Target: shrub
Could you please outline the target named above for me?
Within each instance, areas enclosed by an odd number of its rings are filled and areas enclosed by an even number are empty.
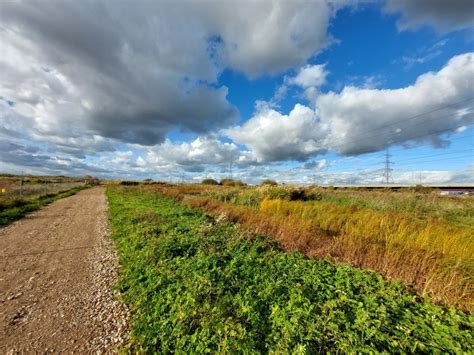
[[[121,181],[120,184],[123,185],[130,186],[134,186],[139,185],[139,182],[135,181]]]
[[[262,179],[261,185],[270,185],[275,186],[279,184],[274,180],[268,179],[264,179],[263,181]]]
[[[242,186],[246,186],[247,185],[243,182],[239,180],[235,180],[235,186],[242,187]]]
[[[219,184],[216,180],[209,178],[202,180],[201,184],[206,185],[217,185]]]
[[[412,189],[413,192],[420,193],[429,193],[433,191],[433,188],[428,186],[424,186],[420,184],[416,184]]]
[[[235,181],[233,179],[227,178],[222,179],[219,183],[220,185],[227,186],[233,186],[235,185]]]

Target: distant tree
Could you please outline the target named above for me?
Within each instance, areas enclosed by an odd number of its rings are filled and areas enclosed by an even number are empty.
[[[235,186],[246,186],[246,183],[245,183],[240,180],[235,180]]]
[[[88,185],[97,185],[101,182],[100,181],[99,179],[89,175],[88,175],[84,177],[84,183]]]
[[[412,191],[418,193],[429,193],[433,191],[434,189],[432,187],[428,186],[424,186],[420,184],[418,184],[413,187],[412,186]]]
[[[134,186],[139,185],[139,182],[137,181],[121,181],[120,183],[121,185]]]
[[[217,185],[219,184],[216,180],[208,178],[203,180],[202,180],[201,184],[206,185]]]
[[[268,179],[264,179],[263,181],[262,179],[261,185],[270,185],[275,186],[279,184],[274,180]]]
[[[153,182],[153,179],[149,178],[142,180],[145,182]]]
[[[236,180],[229,178],[224,178],[226,179],[222,179],[219,184],[225,186],[243,186],[245,185],[242,181],[238,180]]]

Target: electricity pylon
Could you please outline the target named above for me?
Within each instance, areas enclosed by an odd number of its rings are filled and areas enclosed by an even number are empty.
[[[392,156],[387,149],[385,155],[385,165],[383,171],[383,182],[388,185],[389,184],[395,182],[393,181],[392,172],[393,170],[390,165],[394,163],[390,160],[390,157]]]

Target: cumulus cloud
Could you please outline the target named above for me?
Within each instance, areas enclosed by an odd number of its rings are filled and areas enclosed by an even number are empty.
[[[288,160],[305,160],[309,157],[316,154],[325,152],[325,147],[322,142],[327,133],[324,127],[318,121],[315,111],[310,108],[300,104],[296,104],[292,111],[288,115],[284,115],[269,107],[264,106],[260,106],[254,116],[247,121],[243,125],[229,129],[224,130],[221,132],[235,141],[248,147],[258,162],[270,162]]]
[[[153,4],[130,7],[125,3],[104,2],[87,4],[83,2],[67,1],[59,3],[46,2],[3,3],[0,17],[3,25],[0,33],[4,55],[0,61],[2,74],[0,95],[15,103],[15,110],[24,116],[34,118],[36,128],[47,135],[63,136],[76,132],[81,135],[94,134],[133,143],[152,144],[162,141],[169,130],[176,127],[197,132],[205,132],[214,127],[231,124],[238,111],[226,99],[227,87],[216,87],[217,69],[209,59],[206,34],[201,31],[182,33],[178,30],[185,20],[178,17],[174,25],[177,31],[170,33],[161,28],[172,24],[165,18],[159,21],[153,16],[147,16],[148,11],[159,10],[148,8]]]
[[[402,17],[397,23],[399,29],[403,30],[410,29],[414,29],[426,24],[431,25],[441,31],[446,31],[463,29],[473,27],[474,6],[471,0],[415,0],[388,0],[385,6],[385,11],[389,13],[400,13]]]
[[[278,87],[273,97],[269,102],[270,105],[277,106],[280,101],[284,99],[291,87],[296,87],[302,91],[302,96],[312,104],[313,104],[320,90],[320,87],[326,83],[326,78],[329,73],[325,69],[326,64],[308,64],[299,68],[299,69],[294,76],[288,75],[284,76],[283,84]]]
[[[315,1],[311,2],[271,1],[220,2],[212,2],[212,6],[205,6],[202,10],[209,13],[209,22],[213,23],[222,42],[222,53],[232,68],[239,70],[252,77],[265,73],[273,74],[279,71],[304,64],[308,58],[326,46],[329,42],[326,35],[329,20],[336,10],[350,1]]]
[[[298,71],[295,76],[286,76],[284,80],[284,84],[278,89],[286,92],[288,86],[296,86],[303,90],[303,97],[309,102],[313,105],[320,91],[320,87],[326,83],[326,78],[329,73],[325,69],[326,64],[321,64],[311,65],[309,64],[302,67]]]
[[[227,142],[223,142],[214,137],[208,136],[201,136],[190,142],[175,143],[167,140],[162,144],[155,146],[146,148],[144,156],[140,162],[141,166],[150,166],[156,169],[176,169],[195,172],[203,171],[207,168],[228,168],[231,163],[236,167],[249,165],[253,160],[248,151],[240,151],[236,144]]]
[[[41,172],[78,174],[93,173],[103,176],[139,176],[160,171],[203,171],[214,168],[225,170],[231,161],[238,167],[252,166],[254,173],[264,171],[262,164],[292,160],[304,161],[332,149],[347,155],[382,149],[391,144],[420,141],[443,145],[440,134],[472,125],[473,109],[471,103],[449,107],[425,125],[425,116],[405,122],[400,119],[463,99],[473,88],[473,64],[472,53],[454,58],[440,72],[423,74],[414,85],[396,90],[384,90],[352,85],[337,93],[322,94],[327,74],[324,64],[306,65],[307,60],[328,46],[327,25],[339,8],[354,1],[331,1],[295,2],[271,0],[237,2],[187,1],[168,3],[145,0],[135,4],[106,0],[98,2],[65,0],[60,2],[46,0],[0,3],[0,146],[2,152],[0,168],[22,166]],[[279,112],[269,104],[260,104],[251,119],[235,128],[238,110],[228,99],[229,89],[218,82],[225,69],[241,72],[249,78],[276,73],[301,66],[292,76],[286,76],[277,94],[283,97],[290,86],[302,91],[310,105],[297,104],[289,114]],[[165,138],[172,130],[195,133],[199,137],[191,142],[177,143]],[[219,140],[214,134],[220,132],[235,142]],[[324,169],[314,161],[307,164],[306,169]],[[362,133],[370,136],[361,140]]]
[[[326,81],[327,72],[325,69],[325,64],[321,65],[306,65],[299,69],[298,73],[293,77],[287,77],[285,81],[287,84],[299,86],[304,89],[311,87],[319,87],[323,85]]]
[[[468,53],[453,57],[439,72],[431,72],[421,75],[413,85],[398,89],[367,89],[356,87],[346,87],[339,93],[331,92],[317,97],[316,106],[322,124],[327,125],[329,131],[327,148],[331,148],[342,154],[357,154],[378,151],[395,144],[402,144],[406,142],[423,143],[430,143],[437,147],[449,143],[439,137],[445,133],[454,131],[460,127],[474,123],[474,53]]]
[[[61,136],[77,132],[84,135],[93,134],[126,142],[150,145],[162,142],[169,131],[176,128],[202,134],[234,123],[239,112],[227,99],[228,88],[218,85],[219,74],[227,67],[240,71],[250,77],[275,73],[302,64],[327,44],[327,29],[330,18],[344,2],[321,1],[300,3],[273,0],[238,2],[190,1],[170,3],[143,1],[133,4],[127,2],[47,1],[3,2],[0,6],[2,53],[0,60],[1,80],[1,96],[15,103],[15,110],[24,116],[33,118],[35,127],[46,136]]]
[[[304,160],[332,149],[344,155],[354,155],[382,150],[392,145],[413,145],[429,143],[436,147],[446,146],[450,142],[443,138],[444,134],[458,131],[474,122],[474,53],[467,53],[452,58],[440,71],[427,73],[419,77],[413,85],[398,89],[377,89],[364,86],[360,87],[352,86],[346,87],[340,92],[319,93],[315,100],[315,109],[299,104],[287,115],[280,113],[271,106],[260,102],[254,116],[240,126],[223,130],[222,133],[238,143],[247,146],[258,162],[272,162],[288,160]]]

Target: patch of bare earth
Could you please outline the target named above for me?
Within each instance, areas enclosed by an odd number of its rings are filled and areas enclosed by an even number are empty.
[[[107,220],[107,203],[103,188],[98,187],[81,191],[75,195],[58,201],[0,230],[0,353],[49,352],[114,352],[128,341],[127,309],[118,299],[113,287],[118,277],[118,266],[113,243],[108,237]]]

